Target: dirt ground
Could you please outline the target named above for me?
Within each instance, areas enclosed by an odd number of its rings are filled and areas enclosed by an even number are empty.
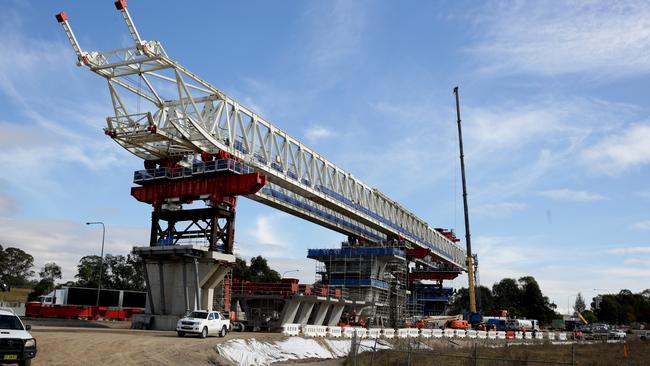
[[[230,365],[214,349],[216,345],[233,338],[249,338],[254,337],[259,340],[279,340],[284,338],[279,334],[243,333],[232,333],[224,338],[210,336],[205,339],[188,336],[181,338],[177,337],[175,332],[159,331],[148,331],[124,329],[121,324],[109,324],[106,328],[66,327],[33,325],[32,334],[37,339],[38,353],[31,365],[36,366],[64,365],[68,366],[81,365],[180,365],[188,366],[215,365]]]

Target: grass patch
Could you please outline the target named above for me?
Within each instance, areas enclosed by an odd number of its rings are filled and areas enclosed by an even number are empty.
[[[365,352],[358,355],[356,365],[360,366],[371,365],[376,366],[391,365],[448,366],[467,366],[471,365],[490,366],[497,366],[571,364],[572,358],[572,345],[548,345],[522,345],[506,347],[492,348],[478,347],[476,351],[478,359],[473,359],[474,349],[470,348],[457,349],[445,348],[426,350],[413,350],[409,352],[408,348],[401,347],[397,349],[380,351],[376,352],[373,357],[372,352]],[[612,344],[603,343],[595,344],[575,344],[575,365],[579,366],[638,365],[648,365],[650,358],[650,342],[633,341],[627,343],[628,351],[628,357],[624,358],[624,344],[620,343]],[[348,358],[345,365],[353,365],[352,360]]]
[[[0,292],[0,301],[15,302],[27,302],[28,294],[33,290],[30,288],[11,288],[11,291],[7,292]]]

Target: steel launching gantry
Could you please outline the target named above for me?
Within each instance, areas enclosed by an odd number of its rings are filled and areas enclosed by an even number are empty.
[[[61,24],[78,58],[78,65],[85,66],[106,79],[115,115],[107,118],[106,134],[124,148],[145,161],[146,174],[155,174],[157,169],[176,166],[195,171],[197,164],[209,164],[215,157],[233,159],[251,168],[257,173],[266,177],[264,187],[246,197],[352,237],[378,242],[389,240],[404,240],[408,247],[430,249],[432,258],[466,270],[466,256],[464,250],[400,204],[355,177],[207,82],[169,57],[159,41],[143,41],[129,13],[125,0],[115,1],[116,8],[120,11],[135,45],[131,47],[104,52],[87,52],[82,49],[72,31],[65,12],[55,16]]]

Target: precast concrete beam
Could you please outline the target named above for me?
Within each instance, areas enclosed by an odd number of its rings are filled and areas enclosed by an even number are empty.
[[[307,324],[314,306],[314,302],[310,301],[301,301],[299,313],[298,314],[298,318],[296,322],[297,323],[301,324],[303,326]]]
[[[332,304],[332,305],[328,311],[329,315],[327,319],[327,326],[336,326],[339,322],[344,309],[344,304]]]
[[[323,325],[323,323],[327,314],[329,309],[330,309],[331,305],[324,302],[321,302],[318,306],[317,310],[315,311],[315,315],[313,319],[313,325]]]
[[[280,324],[293,323],[299,308],[300,304],[299,300],[295,300],[286,300],[280,318]]]

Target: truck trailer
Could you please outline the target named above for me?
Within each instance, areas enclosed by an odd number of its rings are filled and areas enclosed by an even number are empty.
[[[98,289],[77,287],[63,287],[53,291],[46,295],[40,296],[38,302],[30,302],[26,304],[26,316],[31,317],[65,318],[70,319],[96,319],[100,318],[107,319],[123,320],[131,318],[132,314],[144,311],[146,304],[146,292],[106,289],[99,290],[99,302],[97,298]]]

